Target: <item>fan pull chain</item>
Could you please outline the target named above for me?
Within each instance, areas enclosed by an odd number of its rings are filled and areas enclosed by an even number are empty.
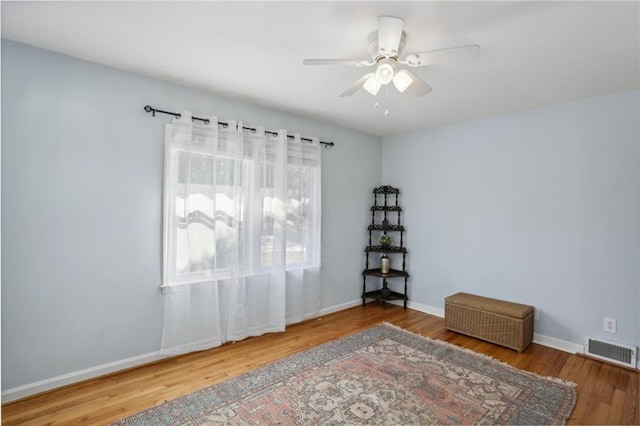
[[[385,98],[384,102],[387,106],[389,104],[388,97],[388,85],[385,85]],[[379,95],[376,95],[376,100],[374,104],[374,108],[376,108],[376,109],[380,107],[380,103],[378,102],[377,97]],[[384,116],[388,116],[390,113],[388,109],[388,108],[385,107]]]
[[[389,104],[388,97],[389,84],[388,84],[386,85],[385,86],[385,103],[388,107]],[[384,113],[385,117],[389,115],[389,111],[388,108],[385,108],[385,112]]]

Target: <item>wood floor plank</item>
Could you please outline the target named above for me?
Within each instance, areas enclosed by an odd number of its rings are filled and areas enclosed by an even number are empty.
[[[609,424],[620,424],[622,416],[625,397],[625,392],[619,389],[616,389],[613,395],[606,423]]]
[[[577,383],[578,401],[567,424],[638,424],[638,372],[533,344],[521,353],[446,330],[442,318],[388,304],[369,303],[364,307],[360,306],[290,326],[286,332],[255,337],[209,350],[168,359],[83,382],[3,405],[2,410],[3,425],[82,425],[105,424],[147,408],[250,371],[258,367],[334,339],[353,334],[385,321],[418,334],[479,352],[521,369],[545,376],[553,376]]]
[[[625,399],[622,410],[620,424],[629,424],[640,425],[640,411],[638,407],[640,382],[638,373],[630,375],[625,394]]]
[[[577,402],[571,417],[580,420],[581,423],[584,418],[589,416],[594,407],[597,402],[597,395],[595,392],[595,382],[601,368],[602,363],[589,360],[587,360],[583,365],[578,375],[573,381],[577,384]]]

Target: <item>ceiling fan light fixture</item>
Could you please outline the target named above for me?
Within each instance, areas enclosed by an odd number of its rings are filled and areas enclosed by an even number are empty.
[[[378,92],[380,90],[381,86],[380,82],[378,81],[375,74],[371,73],[369,77],[365,82],[363,86],[364,89],[372,95],[375,96]]]
[[[384,59],[379,61],[375,74],[376,79],[381,85],[385,85],[391,82],[393,78],[394,74],[394,64],[392,60],[388,59]]]
[[[433,50],[407,55],[402,54],[407,39],[404,29],[404,20],[398,17],[390,16],[378,16],[378,29],[367,36],[368,48],[371,58],[366,60],[350,59],[307,59],[303,60],[303,65],[343,65],[359,67],[375,66],[375,70],[363,75],[359,79],[340,95],[341,97],[351,96],[358,91],[364,88],[369,93],[376,97],[383,85],[388,85],[392,80],[399,93],[408,93],[417,97],[425,96],[434,89],[408,70],[397,68],[416,67],[440,64],[464,62],[478,58],[480,54],[480,47],[476,44],[465,45]]]
[[[407,70],[402,69],[397,72],[393,78],[393,82],[398,91],[402,93],[412,84],[414,80],[410,74]]]

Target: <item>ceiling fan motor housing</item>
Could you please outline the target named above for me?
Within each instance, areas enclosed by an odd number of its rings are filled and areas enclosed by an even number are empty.
[[[376,62],[387,57],[379,51],[378,33],[379,32],[375,31],[368,35],[368,49],[372,59]],[[402,52],[406,42],[406,35],[403,30],[398,48],[398,52],[391,56],[387,56],[389,57],[397,59]]]

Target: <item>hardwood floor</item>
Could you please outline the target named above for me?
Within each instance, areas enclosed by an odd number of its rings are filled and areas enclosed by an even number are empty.
[[[287,332],[261,336],[201,352],[173,358],[83,382],[3,405],[2,410],[2,425],[104,424],[146,408],[222,381],[283,357],[342,336],[352,334],[383,321],[387,321],[413,332],[452,343],[497,358],[518,368],[546,376],[554,376],[577,383],[577,403],[567,424],[639,424],[639,372],[534,344],[521,353],[447,331],[442,318],[395,306],[371,303],[364,307],[357,307],[287,327]]]

